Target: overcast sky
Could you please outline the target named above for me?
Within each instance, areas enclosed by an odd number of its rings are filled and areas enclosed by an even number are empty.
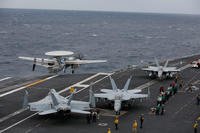
[[[146,12],[167,13],[171,13],[192,14],[200,14],[200,0],[0,0],[0,8],[22,8],[43,9],[55,9],[76,10],[85,10],[116,11],[137,12]]]

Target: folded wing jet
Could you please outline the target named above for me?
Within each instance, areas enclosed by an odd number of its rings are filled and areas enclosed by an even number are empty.
[[[39,115],[45,115],[59,112],[70,113],[88,114],[90,114],[90,112],[89,110],[93,107],[95,107],[94,96],[93,98],[93,93],[90,89],[90,98],[89,102],[80,101],[74,100],[72,100],[74,93],[70,93],[72,94],[68,97],[70,98],[66,98],[58,94],[55,90],[56,89],[51,89],[47,96],[44,98],[36,102],[34,102],[28,103],[28,94],[27,90],[24,97],[24,101],[23,105],[25,109],[27,107],[31,110],[29,111],[33,111],[38,112]]]

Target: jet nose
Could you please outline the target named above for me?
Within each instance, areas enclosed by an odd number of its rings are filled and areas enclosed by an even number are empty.
[[[121,101],[117,100],[116,100],[114,105],[114,109],[117,113],[121,108]]]
[[[158,74],[159,79],[162,75],[162,71],[159,71]]]

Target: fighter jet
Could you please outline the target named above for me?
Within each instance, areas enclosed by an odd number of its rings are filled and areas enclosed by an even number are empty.
[[[176,73],[180,71],[180,70],[175,67],[167,67],[168,63],[168,59],[165,63],[164,66],[161,66],[156,58],[155,59],[156,66],[149,66],[146,68],[142,68],[142,70],[147,71],[149,72],[149,76],[152,77],[159,77],[157,78],[162,79],[164,77],[170,77],[172,78]]]
[[[33,62],[32,72],[33,70],[34,72],[36,65],[39,65],[47,68],[50,74],[51,73],[57,73],[63,70],[64,73],[68,67],[71,67],[72,73],[74,73],[75,69],[79,67],[82,64],[99,63],[107,62],[107,60],[85,60],[81,59],[84,57],[79,54],[74,54],[74,52],[68,51],[50,51],[52,52],[47,52],[44,54],[48,56],[51,58],[44,59],[46,58],[41,58],[29,57],[19,56],[18,58],[25,60],[28,60]]]
[[[150,91],[148,89],[148,94],[137,94],[141,92],[141,90],[137,89],[128,90],[130,82],[132,78],[131,76],[128,80],[127,80],[125,85],[123,89],[118,89],[118,86],[117,88],[115,81],[111,78],[113,77],[109,77],[111,82],[112,87],[112,91],[111,89],[101,89],[101,93],[102,92],[104,93],[94,94],[94,96],[95,98],[100,99],[104,99],[114,102],[114,110],[116,113],[116,115],[120,114],[121,107],[122,105],[122,101],[124,104],[128,104],[131,105],[132,101],[133,103],[135,99],[139,99],[146,98],[150,95]]]
[[[32,111],[38,112],[39,115],[45,115],[59,112],[68,113],[73,113],[86,114],[90,114],[90,109],[95,107],[95,100],[93,94],[93,93],[90,89],[90,97],[89,102],[88,102],[73,100],[72,99],[75,92],[71,93],[72,94],[68,97],[70,98],[65,98],[57,93],[55,90],[56,89],[51,89],[46,97],[39,101],[35,102],[28,103],[28,92],[26,91],[25,93],[23,105],[24,108],[28,108],[27,107]]]

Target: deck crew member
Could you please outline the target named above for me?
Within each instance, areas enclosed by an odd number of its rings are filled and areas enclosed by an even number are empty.
[[[194,129],[194,133],[197,133],[198,122],[196,120],[193,126]]]
[[[197,102],[197,106],[198,105],[200,104],[200,94],[198,94],[196,98]]]
[[[162,104],[161,107],[161,113],[159,114],[164,115],[164,104]]]
[[[137,133],[138,124],[136,120],[135,119],[132,125],[132,131],[133,133]]]
[[[118,131],[118,127],[119,121],[118,116],[116,116],[114,122],[116,131],[117,129]]]
[[[111,133],[110,127],[109,129],[108,127],[107,133]]]
[[[143,128],[144,116],[142,113],[140,116],[140,128]]]

